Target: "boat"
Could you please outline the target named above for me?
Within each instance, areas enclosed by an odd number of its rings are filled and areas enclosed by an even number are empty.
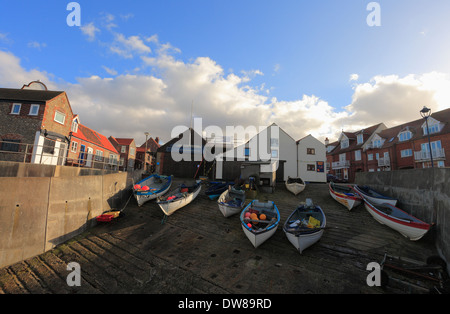
[[[245,190],[237,188],[233,186],[229,186],[229,188],[222,193],[217,201],[219,209],[224,216],[225,217],[229,217],[240,212],[244,208],[246,199]]]
[[[234,185],[234,182],[211,182],[209,187],[205,192],[205,193],[209,198],[209,199],[213,200],[219,197],[223,192],[227,190],[230,185]]]
[[[323,234],[326,226],[326,218],[325,214],[320,206],[314,205],[311,199],[306,199],[306,204],[301,205],[296,208],[285,222],[283,229],[288,239],[301,254],[306,249],[318,241],[319,241]]]
[[[172,215],[175,211],[191,203],[197,196],[201,190],[201,184],[202,183],[198,182],[193,185],[189,186],[182,184],[176,189],[171,191],[165,196],[161,196],[157,198],[157,203],[160,207],[166,216]]]
[[[387,203],[396,206],[398,200],[394,198],[389,197],[382,194],[367,186],[363,186],[358,185],[354,186],[354,190],[365,200],[366,199],[372,203],[373,204],[380,204]]]
[[[243,231],[255,248],[259,246],[271,237],[276,231],[278,227],[280,219],[280,214],[278,209],[274,202],[270,201],[266,202],[261,202],[258,200],[252,200],[244,209],[241,213],[240,218]]]
[[[346,207],[349,211],[356,207],[362,203],[362,199],[359,194],[355,192],[351,186],[345,185],[337,185],[331,181],[329,184],[329,192],[332,197],[338,202]]]
[[[380,223],[386,225],[413,241],[416,241],[422,238],[430,229],[431,225],[422,221],[419,219],[409,214],[397,207],[387,203],[383,204],[378,204],[376,205],[365,199],[365,207],[370,214]]]
[[[133,186],[133,193],[136,200],[138,204],[138,206],[142,206],[144,203],[157,198],[158,197],[165,194],[170,188],[172,183],[172,176],[165,176],[154,174],[142,180]]]
[[[287,189],[295,195],[297,195],[302,192],[305,188],[305,182],[300,178],[294,178],[288,177],[288,178],[285,183]]]

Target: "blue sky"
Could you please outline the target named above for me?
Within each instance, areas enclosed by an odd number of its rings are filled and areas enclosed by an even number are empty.
[[[297,139],[310,133],[322,140],[327,136],[333,137],[342,128],[358,128],[380,122],[393,123],[414,119],[422,104],[414,104],[413,113],[400,116],[411,103],[411,99],[426,101],[437,110],[449,107],[444,89],[448,85],[450,44],[450,2],[409,0],[377,1],[381,8],[381,27],[369,27],[366,22],[368,1],[235,0],[95,1],[77,1],[81,8],[81,27],[69,27],[66,23],[68,1],[0,1],[0,52],[4,53],[3,77],[10,70],[12,61],[23,75],[8,79],[4,77],[0,81],[2,87],[20,87],[25,83],[17,80],[42,75],[42,81],[55,88],[68,91],[74,111],[80,114],[82,122],[106,135],[139,137],[146,129],[168,137],[170,129],[158,123],[162,117],[171,128],[186,119],[180,117],[194,101],[197,115],[209,119],[208,123],[220,124],[220,109],[231,108],[241,124],[255,123],[255,116],[245,120],[251,113],[258,114],[257,122],[261,124],[275,122]],[[139,115],[129,113],[145,105],[154,109],[168,108],[156,120],[153,126],[140,121],[131,127],[119,126],[112,113],[104,114],[112,102],[118,115],[129,114],[130,119]],[[123,97],[122,104],[107,97],[111,90],[124,88],[123,93],[130,90],[133,78],[139,81],[140,91],[151,90],[160,96],[142,95],[146,102],[135,106],[141,100]],[[399,107],[386,116],[369,111],[380,102],[386,108]],[[234,118],[230,117],[222,123],[232,123]],[[195,86],[186,86],[187,82],[199,83]],[[417,97],[402,97],[410,92]],[[300,130],[299,123],[307,126]]]

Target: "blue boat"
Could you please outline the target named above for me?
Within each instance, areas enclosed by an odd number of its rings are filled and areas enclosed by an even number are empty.
[[[226,191],[230,185],[232,185],[231,186],[235,184],[234,182],[210,182],[211,186],[207,189],[205,193],[209,198],[209,199],[213,200],[219,197],[222,193]]]
[[[172,176],[165,176],[154,174],[142,180],[136,184],[133,188],[133,193],[136,200],[138,204],[138,206],[142,206],[145,202],[155,199],[160,196],[165,194],[170,188],[172,183]]]

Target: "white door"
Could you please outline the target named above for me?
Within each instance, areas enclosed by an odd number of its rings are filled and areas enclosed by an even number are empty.
[[[87,152],[86,167],[91,167],[92,165],[93,152],[93,148],[89,147],[88,148]]]

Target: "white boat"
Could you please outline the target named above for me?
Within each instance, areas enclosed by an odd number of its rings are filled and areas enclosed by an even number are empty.
[[[241,213],[240,218],[243,231],[255,248],[259,246],[272,236],[276,231],[278,227],[280,219],[280,214],[277,207],[274,202],[270,201],[266,202],[260,202],[257,200],[252,200]]]
[[[363,186],[357,185],[355,187],[354,185],[354,190],[364,199],[366,199],[373,204],[381,204],[386,203],[390,204],[394,206],[396,205],[398,200],[394,198],[389,197],[382,194],[367,186]]]
[[[294,178],[288,177],[288,178],[285,183],[287,189],[295,195],[297,195],[302,192],[305,188],[305,182],[300,178]]]
[[[326,217],[321,207],[313,204],[311,199],[307,199],[305,205],[302,205],[295,209],[286,221],[283,227],[283,229],[288,239],[301,254],[306,249],[321,239],[324,232],[324,228],[326,227]]]
[[[366,198],[365,203],[365,207],[367,210],[373,217],[376,220],[380,223],[385,225],[395,230],[412,241],[416,241],[422,238],[429,230],[431,226],[430,224],[426,223],[398,208],[390,204],[379,204],[377,205],[370,203]]]
[[[137,202],[138,206],[142,206],[144,203],[157,198],[158,197],[165,194],[170,188],[172,183],[172,176],[163,176],[155,174],[142,180],[133,186],[133,194]]]
[[[191,186],[187,186],[183,184],[176,189],[167,193],[167,196],[161,197],[158,198],[157,203],[160,207],[166,216],[170,216],[172,214],[177,210],[187,205],[193,201],[197,196],[201,190],[201,186],[200,182],[199,182]]]
[[[245,191],[241,189],[239,190],[235,188],[230,186],[228,189],[221,194],[218,200],[218,205],[219,209],[224,216],[225,217],[229,217],[240,212],[244,208],[245,204],[246,197],[245,195]]]
[[[350,186],[338,185],[330,181],[329,186],[329,192],[332,197],[338,202],[346,207],[349,211],[356,207],[362,203],[362,199]]]

